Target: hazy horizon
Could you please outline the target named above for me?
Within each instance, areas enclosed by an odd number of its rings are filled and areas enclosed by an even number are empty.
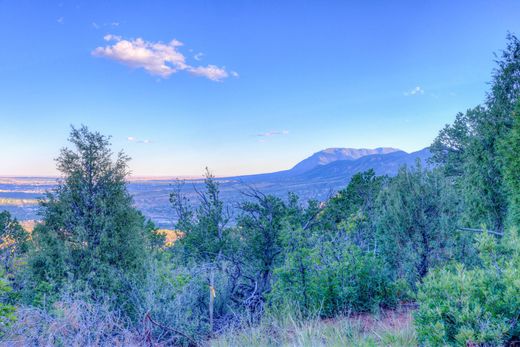
[[[211,172],[214,177],[219,178],[253,175],[270,173],[289,170],[302,161],[313,155],[325,150],[341,148],[347,148],[345,147],[329,147],[313,153],[309,153],[309,155],[286,167],[278,170],[261,172],[253,172],[245,174],[217,175],[212,169],[207,166],[201,169],[202,174],[196,175],[136,175],[131,172],[128,176],[129,181],[150,180],[193,180],[204,179],[206,167]],[[5,178],[60,178],[60,173],[56,171],[54,174],[32,175],[29,173],[11,175],[9,174],[0,174],[0,179]],[[412,151],[405,151],[399,148],[388,146],[383,146],[383,148],[391,148],[409,153],[412,153],[427,148],[427,147]],[[373,148],[348,148],[356,150],[375,149],[380,147],[375,147]],[[130,169],[132,167],[130,159]]]
[[[390,146],[411,152],[427,147],[445,124],[452,122],[456,114],[480,103],[485,96],[495,63],[493,54],[504,47],[507,31],[520,32],[520,23],[516,15],[520,9],[520,3],[514,1],[458,3],[448,2],[422,3],[404,1],[399,3],[294,2],[224,3],[158,1],[138,4],[119,1],[104,3],[81,1],[32,2],[2,1],[0,5],[0,42],[6,54],[0,55],[0,119],[2,123],[0,130],[0,176],[57,176],[54,159],[66,144],[70,127],[83,125],[111,136],[114,151],[123,150],[132,158],[130,166],[135,177],[200,176],[207,165],[216,176],[223,177],[286,170],[313,153],[329,147],[370,148]]]

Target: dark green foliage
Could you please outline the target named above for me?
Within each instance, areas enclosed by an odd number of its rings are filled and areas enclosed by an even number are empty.
[[[209,333],[216,329],[224,329],[229,323],[229,317],[237,309],[237,292],[239,288],[241,265],[238,245],[240,241],[235,233],[235,229],[228,226],[230,219],[230,214],[220,198],[218,183],[206,168],[205,191],[197,191],[198,201],[190,202],[180,191],[180,187],[170,195],[170,200],[178,218],[176,228],[182,232],[183,236],[169,249],[174,272],[188,269],[189,277],[187,282],[190,292],[179,298],[185,301],[190,316],[197,320],[199,326],[189,329]],[[198,207],[192,209],[192,202]]]
[[[170,201],[175,210],[178,219],[176,228],[185,234],[177,243],[177,248],[183,248],[183,253],[186,259],[194,259],[195,261],[212,262],[222,260],[227,254],[231,253],[231,230],[228,226],[230,218],[229,210],[225,209],[219,195],[219,186],[210,172],[206,168],[206,177],[205,182],[206,190],[198,193],[199,200],[197,203],[198,207],[193,211],[190,203],[185,196],[180,193],[180,188],[170,194]]]
[[[316,225],[316,218],[319,211],[319,207],[317,201],[309,201],[306,208],[302,206],[297,196],[289,193],[287,204],[282,199],[264,194],[252,188],[246,195],[254,200],[241,204],[242,215],[239,220],[240,233],[243,235],[246,258],[253,265],[250,269],[256,294],[256,300],[260,305],[264,303],[276,280],[273,276],[276,267],[283,264],[283,260],[287,255],[288,243],[296,240],[291,238],[290,231],[295,229],[310,230]]]
[[[513,126],[511,131],[501,144],[501,152],[503,157],[504,175],[505,183],[508,190],[509,204],[509,217],[508,219],[509,225],[520,228],[520,98],[516,108],[513,114]]]
[[[377,252],[386,260],[397,278],[405,278],[411,286],[424,277],[430,269],[440,264],[456,255],[455,245],[458,240],[456,221],[458,209],[458,201],[449,182],[439,172],[425,170],[419,165],[410,169],[402,167],[396,177],[392,178],[379,197],[378,203],[377,240]]]
[[[465,206],[462,222],[469,226],[478,227],[483,224],[497,231],[503,231],[508,211],[508,202],[507,189],[504,184],[504,163],[500,150],[501,144],[508,135],[513,125],[513,110],[516,102],[520,96],[520,41],[513,35],[508,35],[508,44],[497,62],[497,67],[493,74],[492,87],[485,104],[458,115],[453,125],[448,125],[441,131],[431,147],[434,162],[441,165],[447,175],[455,177],[457,185],[464,198]]]
[[[288,211],[286,206],[281,199],[273,196],[266,196],[256,190],[252,190],[249,194],[254,200],[242,204],[241,207],[243,213],[239,221],[240,231],[244,238],[245,252],[247,259],[252,265],[252,271],[256,273],[255,280],[255,286],[258,286],[258,291],[263,300],[263,294],[270,291],[272,283],[272,276],[274,268],[280,261],[283,249],[282,240],[283,233]]]
[[[376,221],[376,200],[383,186],[387,180],[387,177],[376,176],[373,169],[354,175],[346,188],[339,191],[336,195],[326,202],[326,206],[320,217],[320,222],[324,228],[334,230],[349,229],[350,239],[358,246],[367,251],[373,251],[376,245],[375,239]],[[356,225],[351,225],[353,221]]]
[[[309,209],[316,217],[311,225],[307,223],[286,223],[283,233],[284,262],[274,271],[276,280],[270,298],[273,307],[296,306],[306,315],[318,314],[328,317],[352,311],[370,311],[382,306],[391,306],[397,302],[397,287],[393,281],[382,258],[375,254],[376,239],[375,230],[376,201],[386,179],[378,176],[371,170],[354,176],[348,186],[328,201],[322,210],[316,205],[309,205]],[[306,217],[299,220],[309,220],[309,213]]]
[[[58,293],[65,285],[89,293],[93,297],[106,297],[117,302],[118,307],[128,310],[130,304],[125,294],[129,289],[130,284],[141,283],[145,280],[147,260],[151,251],[150,242],[153,236],[153,226],[146,222],[142,214],[132,206],[132,199],[126,189],[125,180],[128,171],[127,166],[128,158],[123,153],[119,153],[114,161],[108,138],[96,132],[90,132],[85,126],[71,131],[70,139],[74,149],[64,148],[57,160],[58,167],[63,177],[57,189],[53,192],[47,194],[46,200],[41,202],[43,222],[34,229],[34,245],[29,261],[32,282],[36,295],[45,283],[52,293]]]
[[[350,312],[371,311],[382,306],[393,306],[397,301],[397,287],[391,280],[381,259],[377,257],[372,253],[367,253],[349,241],[349,237],[343,231],[331,232],[311,232],[299,228],[287,232],[286,239],[288,252],[282,265],[275,270],[276,281],[270,296],[272,306],[277,307],[291,306],[296,307],[306,315],[318,314],[325,317],[329,317]]]
[[[501,240],[497,241],[494,236],[486,234],[480,236],[478,244],[481,266],[470,269],[461,264],[455,264],[434,271],[425,278],[418,295],[419,310],[415,313],[415,321],[419,338],[424,344],[433,346],[448,345],[466,346],[471,345],[500,346],[510,340],[517,340],[520,336],[520,240],[517,232],[513,231]]]

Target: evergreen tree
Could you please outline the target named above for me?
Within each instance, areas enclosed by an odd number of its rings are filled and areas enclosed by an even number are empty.
[[[125,180],[128,173],[128,157],[121,152],[114,156],[110,148],[109,138],[82,126],[79,130],[73,127],[69,139],[74,148],[63,148],[57,162],[57,167],[63,176],[54,192],[47,193],[46,199],[41,201],[41,213],[44,221],[34,229],[34,247],[29,262],[34,283],[39,285],[36,289],[41,288],[44,283],[51,292],[58,292],[66,285],[76,290],[86,290],[94,298],[104,297],[114,301],[123,309],[129,309],[129,299],[130,286],[142,283],[145,278],[147,260],[151,250],[150,241],[154,235],[153,226],[146,222],[142,214],[132,206],[132,199],[127,190]]]
[[[501,152],[503,156],[504,168],[504,177],[506,185],[508,189],[508,194],[510,206],[509,209],[508,221],[510,225],[520,229],[520,98],[513,114],[514,119],[512,129],[507,138],[506,137],[501,145]]]
[[[381,192],[378,202],[378,215],[377,228],[378,238],[377,253],[384,257],[397,277],[406,279],[411,286],[426,275],[429,269],[456,255],[454,249],[457,233],[455,221],[457,216],[458,202],[448,182],[441,174],[423,169],[418,162],[417,167],[410,169],[402,167],[396,177],[392,178],[387,187]]]
[[[464,114],[459,114],[452,125],[448,125],[441,131],[431,147],[433,163],[442,165],[447,175],[455,177],[459,188],[464,197],[466,206],[462,218],[463,223],[469,226],[478,227],[482,224],[499,232],[503,231],[508,211],[508,205],[509,201],[507,189],[504,183],[504,168],[500,150],[501,143],[507,136],[513,125],[513,110],[516,102],[520,96],[520,42],[516,36],[509,34],[506,48],[497,60],[497,67],[494,71],[491,90],[484,105],[480,106],[468,111]]]

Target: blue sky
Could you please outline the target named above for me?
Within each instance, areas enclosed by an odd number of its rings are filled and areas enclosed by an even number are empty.
[[[367,147],[390,146],[412,151],[429,145],[443,125],[453,120],[456,113],[480,103],[485,96],[493,66],[493,54],[504,47],[506,32],[520,33],[520,1],[143,1],[46,1],[0,0],[0,175],[55,175],[54,159],[66,142],[70,126],[83,124],[112,136],[114,149],[123,149],[132,157],[131,168],[135,175],[200,175],[206,165],[218,176],[275,171],[288,168],[312,153],[328,147]]]

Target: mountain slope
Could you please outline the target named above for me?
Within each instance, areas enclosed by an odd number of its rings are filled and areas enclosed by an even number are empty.
[[[377,175],[391,175],[396,174],[399,168],[404,165],[411,166],[415,165],[418,159],[422,165],[426,165],[431,153],[426,149],[411,153],[407,153],[403,151],[397,151],[386,154],[377,154],[364,156],[356,160],[338,160],[326,165],[320,166],[294,177],[300,180],[314,181],[319,180],[323,181],[336,180],[342,180],[349,179],[356,173],[368,170],[373,169]]]
[[[364,148],[360,149],[346,148],[330,148],[317,152],[298,163],[290,169],[271,173],[247,175],[235,177],[230,177],[230,179],[237,179],[245,183],[266,182],[276,182],[288,179],[294,179],[294,177],[305,173],[320,167],[327,166],[328,164],[340,161],[355,161],[361,158],[372,155],[384,155],[397,152],[402,152],[401,150],[388,147],[381,147],[373,149],[368,149]]]
[[[309,184],[320,182],[333,181],[347,182],[355,173],[373,169],[379,175],[391,175],[395,174],[400,166],[405,165],[414,165],[417,157],[424,165],[430,156],[430,151],[426,148],[417,152],[409,153],[393,148],[359,149],[339,148],[331,148],[318,152],[298,163],[292,169],[270,173],[232,177],[227,179],[236,180],[248,184],[269,182],[283,184],[299,182],[298,184],[305,182]]]
[[[336,161],[345,160],[352,161],[369,155],[382,154],[386,154],[398,151],[398,149],[392,148],[381,148],[369,149],[361,148],[363,149],[343,148],[330,148],[317,152],[295,165],[290,171],[293,173],[297,174],[309,171],[317,167],[329,164]]]

